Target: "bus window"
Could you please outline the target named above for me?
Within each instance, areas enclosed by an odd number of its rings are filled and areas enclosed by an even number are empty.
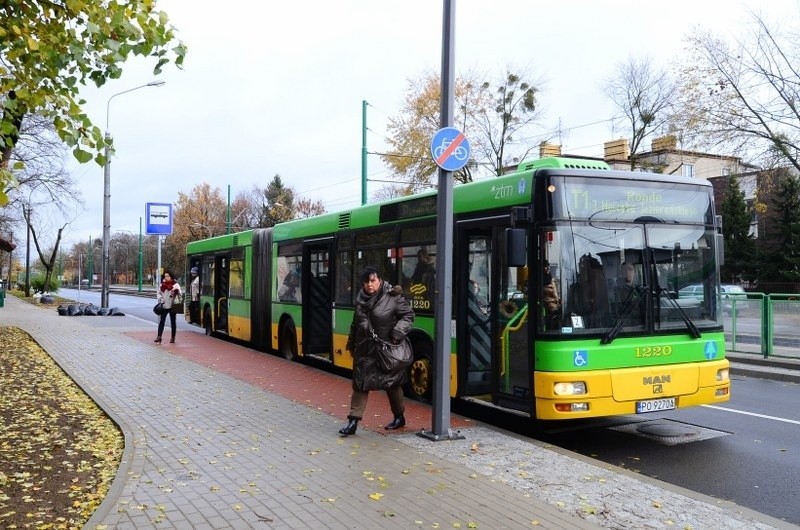
[[[404,294],[408,299],[411,306],[415,311],[433,312],[434,308],[435,276],[435,257],[430,254],[425,246],[409,246],[401,249],[402,255],[402,282]]]
[[[301,302],[302,298],[301,283],[300,279],[302,260],[301,255],[295,256],[279,256],[277,260],[277,286],[276,297],[278,301],[289,302]]]
[[[234,298],[244,298],[244,279],[245,273],[244,268],[243,251],[241,250],[231,253],[229,272],[229,297]]]
[[[348,251],[344,252],[339,252],[337,256],[336,269],[336,282],[335,286],[336,298],[336,304],[339,305],[349,306],[353,305],[353,278],[352,253]]]
[[[355,271],[357,275],[367,266],[374,266],[380,271],[383,279],[394,285],[397,281],[396,258],[394,244],[394,230],[384,230],[379,232],[373,232],[358,234],[355,239],[355,248],[359,249],[356,254]]]

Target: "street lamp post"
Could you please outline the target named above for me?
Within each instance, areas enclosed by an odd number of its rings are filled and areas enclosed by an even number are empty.
[[[114,94],[109,97],[107,104],[107,119],[105,135],[105,151],[104,184],[103,223],[103,239],[101,307],[108,307],[109,303],[109,295],[110,281],[109,277],[110,261],[110,254],[109,250],[110,244],[110,158],[111,152],[110,148],[111,138],[109,126],[110,103],[114,97],[146,87],[156,87],[164,85],[165,81],[161,80],[157,80]]]
[[[142,217],[140,217],[139,227],[138,252],[138,288],[137,290],[140,294],[142,291],[142,280],[143,264],[142,241]]]
[[[24,214],[27,224],[27,239],[26,262],[25,285],[25,296],[28,297],[30,296],[30,231],[31,215],[30,204],[28,207],[27,214]],[[23,206],[23,212],[25,207]]]

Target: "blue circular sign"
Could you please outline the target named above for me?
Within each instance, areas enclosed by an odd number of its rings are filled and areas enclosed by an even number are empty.
[[[447,127],[439,130],[434,136],[431,143],[431,154],[437,166],[446,171],[456,171],[462,169],[468,162],[471,154],[469,142],[461,131],[453,127]]]

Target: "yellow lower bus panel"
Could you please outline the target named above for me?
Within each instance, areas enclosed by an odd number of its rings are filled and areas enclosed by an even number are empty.
[[[727,359],[717,361],[607,370],[568,372],[535,372],[534,377],[536,418],[546,420],[560,420],[656,412],[705,404],[714,404],[728,401],[730,397],[729,363]]]

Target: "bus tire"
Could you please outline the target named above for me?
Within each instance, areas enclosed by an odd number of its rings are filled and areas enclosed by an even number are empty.
[[[287,360],[297,360],[297,347],[296,332],[294,324],[289,321],[282,326],[280,336],[279,349],[280,355]]]
[[[425,403],[431,403],[433,394],[434,374],[432,359],[432,346],[428,343],[424,341],[413,344],[414,356],[414,360],[411,366],[409,367],[408,380],[404,387],[405,394],[411,399]]]

